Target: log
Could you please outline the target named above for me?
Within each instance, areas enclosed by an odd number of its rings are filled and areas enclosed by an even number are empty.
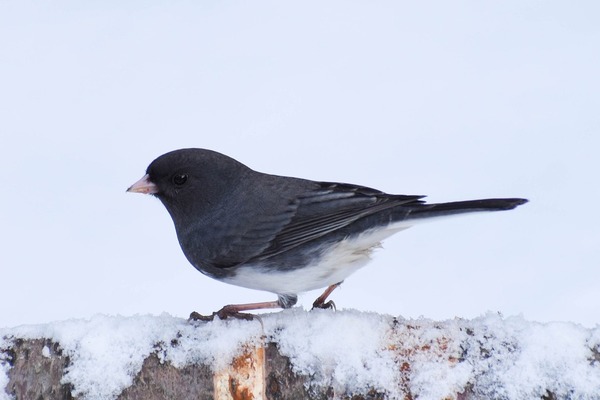
[[[457,399],[594,399],[600,392],[600,328],[588,329],[572,323],[543,324],[491,314],[471,320],[457,319],[437,322],[424,319],[410,320],[354,311],[327,311],[307,312],[296,309],[265,315],[254,321],[215,321],[207,323],[192,323],[168,315],[121,317],[97,316],[89,320],[74,320],[42,325],[0,329],[0,382],[4,387],[0,399],[70,400],[118,399],[122,400],[195,399],[243,400],[258,399]]]

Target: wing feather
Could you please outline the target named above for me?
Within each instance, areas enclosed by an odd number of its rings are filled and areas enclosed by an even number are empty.
[[[407,204],[419,204],[424,203],[420,200],[423,196],[391,195],[369,188],[347,184],[329,183],[319,183],[319,189],[306,193],[299,197],[295,216],[291,218],[290,222],[281,229],[273,239],[267,248],[252,259],[265,259],[284,252],[345,227],[363,217],[391,208]]]

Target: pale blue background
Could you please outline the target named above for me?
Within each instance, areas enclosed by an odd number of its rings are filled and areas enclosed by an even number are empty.
[[[192,310],[208,313],[228,303],[271,300],[275,296],[213,281],[192,269],[180,251],[169,216],[157,199],[124,193],[157,155],[181,147],[206,147],[226,153],[256,169],[272,173],[362,184],[390,192],[428,195],[431,202],[502,196],[524,196],[532,202],[512,212],[457,218],[416,227],[390,238],[371,264],[353,276],[332,297],[340,307],[438,319],[476,316],[490,310],[540,321],[565,320],[592,326],[600,321],[599,149],[600,113],[600,3],[593,1],[452,1],[411,2],[397,1],[233,1],[31,2],[0,2],[0,326],[109,314],[169,313],[186,318]],[[301,304],[308,308],[319,292],[301,296]]]

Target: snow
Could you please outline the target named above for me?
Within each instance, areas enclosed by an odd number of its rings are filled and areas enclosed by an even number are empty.
[[[159,357],[172,363],[177,367],[192,363],[210,363],[218,368],[223,366],[236,354],[239,344],[252,338],[251,333],[253,328],[257,335],[261,332],[254,326],[240,326],[243,321],[215,321],[214,323],[194,326],[181,319],[164,314],[160,316],[136,316],[130,317],[98,315],[88,320],[73,320],[41,325],[30,325],[0,331],[0,336],[17,337],[26,339],[49,338],[59,343],[72,362],[68,369],[62,383],[73,383],[75,396],[91,400],[111,399],[117,397],[123,389],[131,385],[135,376],[141,369],[144,359],[153,352],[159,351]],[[181,346],[171,347],[169,345],[176,337]],[[0,348],[6,348],[7,344],[0,342]]]
[[[590,331],[578,325],[568,323],[526,324],[519,318],[511,318],[505,321],[488,318],[483,322],[490,332],[486,334],[478,334],[476,340],[483,343],[483,347],[492,349],[488,362],[491,368],[489,372],[479,371],[487,377],[481,381],[483,386],[480,390],[488,396],[507,398],[540,398],[549,390],[560,398],[571,398],[573,392],[597,398],[600,393],[600,366],[594,360],[591,348],[598,348],[599,342],[591,339]],[[502,349],[497,346],[497,342],[509,344]],[[517,351],[507,352],[505,348],[513,348]],[[596,328],[595,335],[600,330]]]
[[[597,398],[600,388],[600,366],[597,353],[600,348],[600,326],[590,330],[574,323],[536,323],[517,317],[504,318],[494,312],[471,320],[455,319],[439,322],[426,319],[405,319],[384,315],[348,310],[339,311],[317,310],[310,312],[295,308],[277,313],[263,314],[260,320],[250,321],[233,320],[193,323],[169,315],[124,317],[99,315],[87,320],[71,320],[41,325],[31,325],[0,329],[0,348],[6,349],[14,338],[48,338],[58,343],[72,361],[62,381],[72,384],[77,398],[93,400],[116,398],[123,389],[131,385],[145,358],[155,352],[162,361],[181,367],[194,363],[210,364],[214,371],[226,367],[232,359],[250,345],[259,345],[265,340],[277,343],[280,353],[290,358],[295,373],[311,376],[311,385],[332,387],[336,393],[364,393],[372,389],[387,393],[391,399],[398,397],[401,389],[410,389],[411,393],[421,399],[439,399],[453,396],[469,387],[480,398],[514,399],[519,398],[539,398],[549,390],[560,398],[587,399]],[[0,387],[7,387],[8,364],[0,352]],[[0,390],[0,400],[10,398]]]
[[[49,347],[45,345],[42,349],[42,356],[46,358],[50,358],[51,353]]]
[[[295,309],[281,314],[275,318],[273,340],[278,343],[280,352],[289,357],[296,373],[313,376],[313,383],[322,386],[332,386],[335,392],[344,391],[354,392],[367,388],[383,391],[392,386],[398,386],[394,382],[394,358],[392,353],[386,350],[386,333],[390,328],[390,317],[354,311],[348,311],[332,313],[328,310],[316,310],[310,313],[302,312]]]

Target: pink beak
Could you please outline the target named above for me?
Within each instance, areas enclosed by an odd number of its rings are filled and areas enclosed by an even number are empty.
[[[127,192],[139,193],[148,194],[154,194],[158,192],[158,187],[154,183],[150,181],[150,178],[148,174],[146,174],[139,180],[127,189]]]

